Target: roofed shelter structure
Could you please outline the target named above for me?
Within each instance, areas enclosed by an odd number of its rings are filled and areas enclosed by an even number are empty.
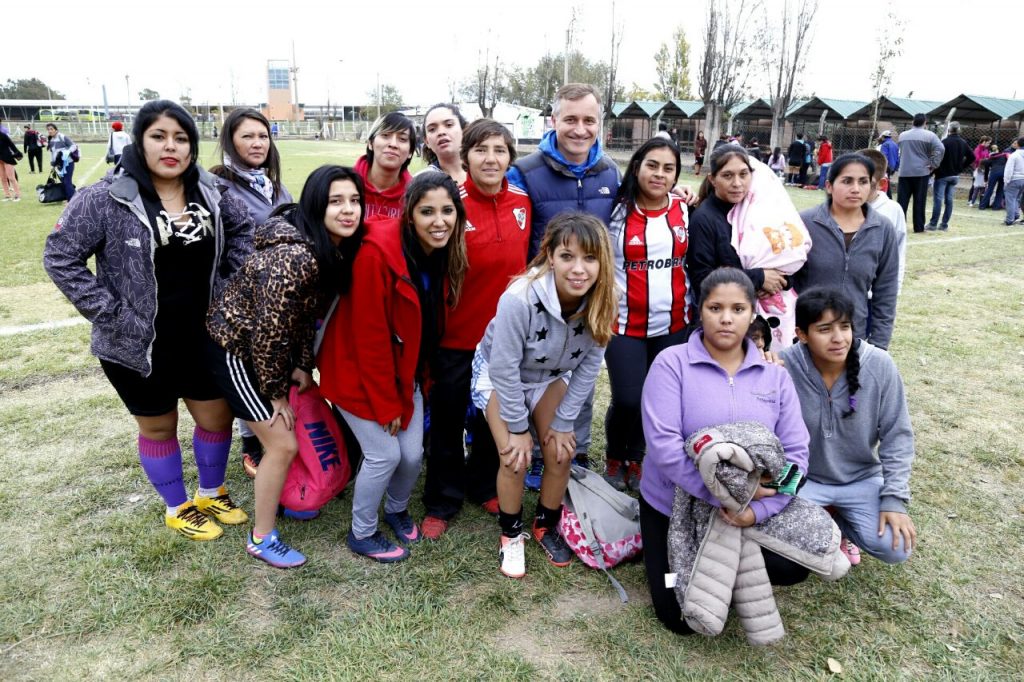
[[[667,102],[643,101],[633,100],[621,108],[618,103],[613,105],[611,113],[614,121],[610,131],[611,135],[607,145],[619,148],[634,148],[654,134],[653,125],[653,120],[666,106]]]
[[[970,141],[988,132],[998,146],[1005,147],[1013,140],[1024,134],[1024,100],[998,98],[974,95],[963,94],[938,105],[928,112],[928,117],[934,121],[947,120],[956,120],[962,124],[961,134]]]

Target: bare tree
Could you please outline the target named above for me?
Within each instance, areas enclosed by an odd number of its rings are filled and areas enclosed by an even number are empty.
[[[745,0],[709,0],[703,34],[704,44],[698,72],[698,91],[705,106],[705,136],[711,141],[718,137],[724,113],[737,104],[747,92],[747,82],[749,75],[749,63],[747,55],[751,52],[748,28],[750,18],[759,3]]]
[[[874,96],[872,120],[872,140],[878,135],[878,116],[881,99],[889,94],[889,88],[891,87],[893,62],[901,56],[903,52],[902,48],[904,29],[903,21],[896,13],[890,1],[885,24],[877,37],[878,49],[877,65],[871,76],[871,85]]]
[[[492,64],[490,52],[490,32],[488,32],[487,46],[480,55],[480,60],[474,78],[463,87],[463,94],[469,97],[473,97],[479,106],[482,116],[489,118],[493,116],[494,109],[503,89],[500,54],[494,55]]]
[[[793,93],[805,64],[813,36],[812,27],[818,7],[818,0],[784,0],[781,14],[776,22],[770,21],[768,11],[763,8],[761,27],[758,40],[764,68],[767,75],[770,89],[769,96],[772,112],[771,147],[780,145],[785,125],[785,115],[793,100]]]

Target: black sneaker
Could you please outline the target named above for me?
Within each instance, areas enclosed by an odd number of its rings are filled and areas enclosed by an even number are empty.
[[[546,553],[549,559],[550,563],[557,567],[567,567],[571,562],[573,555],[572,551],[565,542],[556,528],[549,529],[545,528],[539,528],[535,523],[532,530],[534,539],[539,543]]]

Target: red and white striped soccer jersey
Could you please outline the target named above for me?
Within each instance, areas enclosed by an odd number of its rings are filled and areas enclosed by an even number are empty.
[[[669,207],[649,212],[632,205],[628,211],[622,204],[614,212],[609,230],[612,241],[617,284],[622,292],[615,329],[616,334],[642,338],[659,336],[678,331],[685,327],[691,318],[690,284],[684,267],[688,241],[688,212],[685,203],[674,195],[669,195]]]

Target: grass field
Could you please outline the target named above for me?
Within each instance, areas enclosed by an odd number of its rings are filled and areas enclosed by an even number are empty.
[[[76,679],[668,679],[829,679],[828,657],[843,664],[842,679],[1018,680],[1024,670],[1024,587],[1020,575],[1024,550],[1024,452],[1020,440],[1024,414],[1024,227],[1004,228],[998,212],[979,213],[959,202],[949,234],[910,235],[907,274],[891,350],[905,379],[917,441],[911,510],[919,531],[920,549],[905,566],[890,567],[868,558],[837,585],[814,579],[776,593],[789,637],[780,645],[760,650],[748,646],[735,621],[717,638],[679,638],[661,629],[648,604],[642,563],[615,569],[632,600],[621,606],[604,576],[577,563],[562,571],[549,566],[534,543],[527,549],[527,579],[510,581],[496,571],[497,524],[479,509],[466,509],[440,542],[417,545],[410,560],[388,568],[351,555],[342,542],[350,519],[350,498],[329,505],[320,519],[307,525],[283,520],[284,535],[311,558],[298,571],[280,571],[258,564],[244,553],[244,528],[226,528],[223,539],[193,544],[163,528],[160,503],[138,467],[133,424],[88,352],[88,325],[0,336],[0,676],[7,680]],[[61,208],[36,204],[31,189],[39,180],[21,166],[24,201],[0,204],[0,329],[77,316],[50,284],[40,264],[41,247]],[[285,182],[297,197],[305,175],[322,162],[354,162],[360,145],[288,141],[281,143]],[[102,145],[85,145],[76,183],[82,187],[105,173]],[[237,502],[252,510],[252,488],[233,455],[228,481]],[[820,193],[790,190],[800,209],[820,200]],[[602,377],[595,414],[603,415],[608,393]],[[602,426],[596,422],[592,454],[603,452]],[[185,418],[180,431],[187,450],[192,424]],[[195,468],[186,465],[186,485],[195,489]],[[204,159],[209,163],[213,144],[204,143]],[[411,511],[423,515],[417,492]]]

